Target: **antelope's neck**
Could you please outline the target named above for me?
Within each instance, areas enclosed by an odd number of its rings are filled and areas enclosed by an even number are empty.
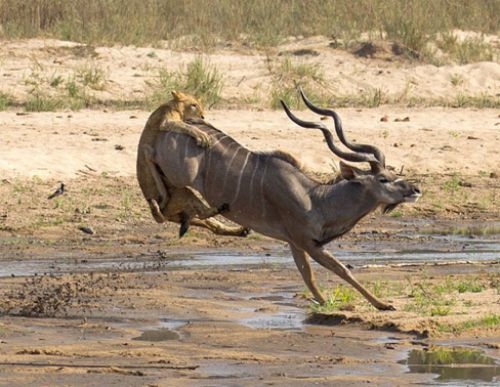
[[[374,210],[378,207],[378,202],[362,185],[346,181],[342,181],[334,185],[318,187],[317,191],[318,195],[316,208],[320,213],[321,223],[321,232],[315,240],[320,245],[325,244],[336,238],[341,236],[350,230],[365,216]]]

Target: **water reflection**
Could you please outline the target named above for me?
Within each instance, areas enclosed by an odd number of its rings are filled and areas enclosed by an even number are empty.
[[[437,379],[442,381],[457,380],[478,380],[486,382],[493,382],[498,380],[500,376],[500,368],[493,358],[487,356],[481,351],[464,348],[433,348],[430,350],[412,350],[409,354],[408,359],[400,362],[400,363],[408,365],[410,373],[433,373],[439,375]]]

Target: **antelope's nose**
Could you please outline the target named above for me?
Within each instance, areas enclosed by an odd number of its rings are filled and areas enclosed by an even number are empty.
[[[413,193],[416,194],[420,195],[421,193],[420,189],[417,187],[413,187],[412,190]]]
[[[204,119],[204,115],[201,115],[201,118]]]

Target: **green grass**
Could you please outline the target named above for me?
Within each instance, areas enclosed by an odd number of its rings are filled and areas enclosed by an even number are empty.
[[[80,82],[83,86],[87,86],[92,89],[97,90],[104,90],[106,78],[104,70],[98,66],[94,64],[87,64],[76,70],[76,76]]]
[[[286,58],[274,66],[270,66],[270,71],[273,75],[273,81],[269,106],[274,109],[282,109],[280,100],[283,100],[291,109],[303,108],[304,106],[296,87],[301,86],[308,98],[318,105],[326,106],[331,104],[327,91],[324,86],[324,74],[319,65],[300,61],[293,61],[289,58]]]
[[[6,110],[8,107],[13,105],[14,103],[14,98],[10,95],[6,93],[2,92],[0,92],[0,111]]]
[[[172,71],[162,68],[158,71],[158,76],[155,82],[151,84],[152,91],[146,99],[146,105],[151,108],[156,107],[170,98],[170,92],[173,90],[180,90],[197,96],[207,107],[211,107],[217,104],[221,99],[221,94],[224,84],[222,74],[217,68],[201,57],[196,57],[193,61],[189,62],[183,71]]]
[[[500,108],[500,96],[491,96],[486,94],[466,95],[459,92],[453,99],[448,101],[443,104],[443,106],[447,106],[455,108],[493,108],[495,109]]]
[[[411,301],[405,305],[404,310],[410,312],[414,312],[420,315],[437,316],[445,316],[449,314],[452,306],[456,303],[455,298],[446,291],[447,287],[431,286],[424,281],[414,284],[416,285],[410,284],[411,286],[409,297]]]
[[[55,111],[60,109],[64,107],[64,101],[60,98],[43,93],[38,91],[31,94],[27,99],[24,104],[24,109],[28,112],[40,112]]]
[[[486,287],[482,284],[476,281],[465,281],[465,280],[458,283],[457,282],[456,288],[459,293],[463,293],[467,292],[478,293],[482,292],[485,288]]]
[[[454,86],[456,87],[462,85],[464,81],[464,77],[458,74],[453,74],[451,75],[450,76],[450,83]]]
[[[354,289],[351,287],[340,285],[338,285],[328,293],[326,303],[322,305],[314,304],[313,303],[311,307],[313,312],[318,313],[328,313],[333,311],[350,309],[354,306],[354,302],[358,296]]]
[[[447,333],[451,333],[458,334],[462,332],[476,328],[494,328],[500,326],[500,315],[491,313],[481,318],[468,321],[461,322],[456,324],[446,324],[438,323],[437,326],[438,331]]]
[[[399,218],[403,216],[403,213],[399,210],[395,210],[391,212],[390,213],[389,215],[394,218]]]
[[[500,227],[492,225],[487,225],[483,226],[477,226],[457,227],[453,227],[446,229],[434,229],[423,232],[427,234],[452,235],[457,235],[471,237],[478,236],[482,236],[495,235],[500,234]]]
[[[457,175],[453,175],[447,180],[443,183],[442,188],[445,191],[453,194],[454,193],[458,192],[461,188],[460,184],[461,180],[460,179]]]

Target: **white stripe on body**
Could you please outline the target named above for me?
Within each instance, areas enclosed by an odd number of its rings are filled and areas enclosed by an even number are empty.
[[[264,190],[265,178],[269,161],[266,159],[264,163],[264,170],[263,168],[260,184],[260,193],[258,196],[261,200],[260,199],[261,205],[261,218],[264,219],[266,214],[265,202],[264,197]]]
[[[247,154],[239,175],[236,189],[236,193],[231,203],[235,203],[239,195],[239,191],[240,192],[242,178],[244,174],[244,171],[248,162],[248,160],[250,156],[250,152],[247,152]]]
[[[232,173],[231,167],[234,160],[242,148],[243,147],[239,146],[237,147],[239,148],[235,149],[233,156],[232,156],[227,168],[227,170],[225,171],[223,183],[220,191],[223,195],[225,192],[225,190],[228,178],[228,175]]]

